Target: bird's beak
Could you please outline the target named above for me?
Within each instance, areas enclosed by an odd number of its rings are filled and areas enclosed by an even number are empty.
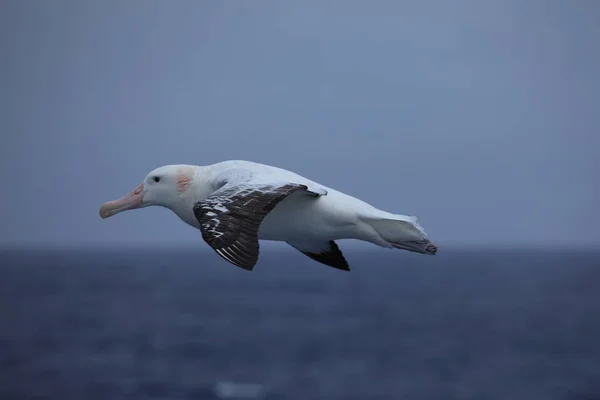
[[[119,213],[123,211],[135,209],[142,207],[144,203],[143,199],[144,195],[144,191],[143,182],[134,189],[134,190],[123,197],[122,198],[104,203],[100,208],[99,213],[101,218],[105,219]]]

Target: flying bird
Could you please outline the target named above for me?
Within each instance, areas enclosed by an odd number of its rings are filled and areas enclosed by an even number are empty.
[[[104,219],[121,212],[151,206],[161,206],[171,210],[184,222],[200,230],[204,241],[221,257],[235,266],[251,271],[259,259],[259,240],[283,241],[317,262],[348,272],[350,268],[335,239],[355,239],[369,242],[382,247],[399,249],[430,255],[436,255],[438,246],[429,240],[414,216],[395,214],[381,210],[359,199],[327,187],[284,169],[248,161],[230,160],[205,166],[187,165],[166,165],[151,171],[134,190],[120,199],[104,203],[100,208],[100,216]]]

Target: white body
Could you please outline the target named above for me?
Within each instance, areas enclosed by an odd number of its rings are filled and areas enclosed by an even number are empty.
[[[226,161],[206,166],[184,166],[195,169],[194,184],[190,190],[183,194],[180,200],[169,206],[184,222],[200,230],[200,225],[192,210],[191,204],[206,199],[215,189],[215,179],[224,172],[241,168],[255,173],[266,180],[285,181],[306,185],[310,191],[326,191],[327,194],[317,198],[308,196],[302,193],[294,193],[280,202],[262,221],[258,234],[258,239],[299,243],[320,242],[341,239],[358,239],[389,248],[394,247],[390,242],[417,241],[426,239],[426,234],[418,224],[416,217],[389,213],[378,209],[361,200],[310,180],[290,171],[275,167],[247,161]],[[388,237],[390,230],[385,221],[394,221],[393,238]]]

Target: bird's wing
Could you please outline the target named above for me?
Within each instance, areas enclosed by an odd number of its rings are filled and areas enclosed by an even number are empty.
[[[215,184],[218,189],[205,199],[195,204],[193,208],[196,217],[200,224],[203,239],[224,259],[241,268],[251,271],[258,260],[259,250],[258,231],[263,218],[282,200],[293,193],[300,192],[316,197],[326,195],[327,191],[310,191],[306,185],[287,181],[278,181],[275,176],[244,170],[229,170],[219,176],[215,180]]]
[[[342,252],[334,240],[326,241],[318,241],[310,240],[312,241],[294,242],[286,242],[290,245],[312,259],[325,265],[338,269],[346,271],[350,271],[350,268]]]

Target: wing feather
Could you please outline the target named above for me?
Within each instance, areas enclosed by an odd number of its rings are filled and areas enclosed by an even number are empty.
[[[324,194],[309,191],[306,185],[289,182],[276,182],[270,183],[246,171],[240,174],[233,174],[229,171],[229,175],[217,178],[219,188],[205,199],[195,204],[193,210],[196,217],[200,224],[203,239],[223,258],[234,265],[247,270],[252,270],[258,260],[259,252],[258,230],[263,219],[278,203],[294,192],[302,191],[316,197]]]

